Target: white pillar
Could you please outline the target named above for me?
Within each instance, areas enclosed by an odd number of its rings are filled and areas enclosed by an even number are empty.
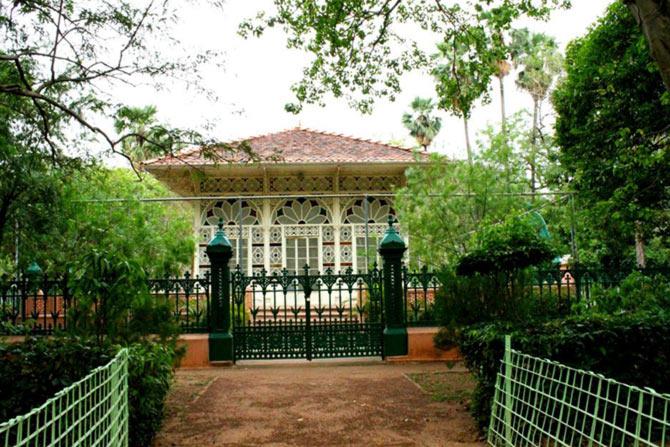
[[[338,273],[341,269],[340,232],[341,226],[341,214],[340,201],[339,197],[333,198],[332,215],[333,222],[334,240],[334,248],[335,270]]]

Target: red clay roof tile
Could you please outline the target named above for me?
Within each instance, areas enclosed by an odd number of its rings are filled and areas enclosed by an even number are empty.
[[[415,151],[401,147],[343,135],[300,128],[287,130],[228,143],[232,147],[247,142],[252,152],[264,163],[395,163],[412,163],[416,161]],[[183,151],[174,155],[147,161],[143,164],[149,168],[153,166],[195,165],[200,166],[226,162],[239,163],[249,163],[253,161],[249,155],[243,152],[230,153],[222,150],[214,151],[214,157],[206,157],[200,148]],[[428,160],[427,154],[418,152],[418,161]]]

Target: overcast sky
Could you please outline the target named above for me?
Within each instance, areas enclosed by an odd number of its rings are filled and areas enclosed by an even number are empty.
[[[402,80],[402,92],[394,103],[384,100],[378,101],[372,114],[363,115],[348,107],[346,100],[328,99],[326,108],[306,106],[300,115],[293,115],[284,111],[284,104],[292,100],[290,85],[300,78],[301,71],[309,59],[307,54],[285,48],[285,39],[282,31],[274,30],[260,38],[243,39],[237,35],[237,27],[240,21],[272,6],[271,0],[227,0],[222,11],[207,7],[191,8],[182,12],[176,34],[186,48],[202,49],[214,47],[224,53],[224,69],[209,67],[202,73],[204,86],[214,91],[219,99],[212,102],[196,92],[181,85],[157,93],[152,87],[120,88],[115,91],[118,102],[139,106],[150,104],[157,106],[160,119],[181,127],[199,127],[205,122],[213,123],[212,135],[222,140],[237,139],[298,126],[383,141],[403,141],[409,145],[413,144],[400,121],[402,114],[409,109],[409,104],[415,96],[434,96],[434,83],[429,75],[421,73],[409,73]],[[575,0],[571,10],[555,12],[549,22],[525,22],[517,24],[555,36],[562,49],[572,39],[584,34],[589,26],[601,15],[611,0]],[[465,157],[465,147],[462,122],[441,112],[444,127],[430,149],[456,157]],[[492,103],[475,108],[471,122],[471,136],[475,141],[477,132],[489,123],[494,124],[500,120],[500,104],[497,87],[492,92]],[[506,77],[507,109],[509,114],[531,106],[530,97],[516,88],[513,75]],[[109,164],[118,164],[120,160],[108,159]]]

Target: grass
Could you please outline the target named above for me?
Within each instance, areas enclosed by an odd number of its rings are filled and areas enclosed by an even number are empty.
[[[464,372],[436,371],[438,372],[409,373],[408,376],[416,385],[429,395],[433,401],[440,402],[460,402],[469,400],[475,385],[475,383],[470,374]]]

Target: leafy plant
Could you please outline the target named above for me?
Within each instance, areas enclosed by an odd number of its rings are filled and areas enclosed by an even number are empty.
[[[173,377],[173,366],[176,356],[174,345],[146,342],[133,344],[129,348],[129,403],[131,410],[129,416],[129,445],[135,447],[149,446],[160,428],[163,420],[165,399],[172,383]]]
[[[660,392],[670,392],[670,380],[667,371],[670,366],[670,315],[666,312],[644,312],[633,314],[610,315],[596,314],[555,319],[545,322],[530,321],[516,324],[492,322],[473,326],[462,331],[459,341],[459,346],[468,367],[477,380],[471,410],[482,430],[488,425],[495,382],[503,352],[504,334],[511,334],[514,348],[529,354],[554,360],[574,367],[596,372],[628,384],[651,387]]]
[[[456,268],[457,273],[461,275],[486,274],[494,274],[502,272],[510,272],[550,261],[557,255],[547,238],[541,236],[539,231],[526,219],[515,218],[498,225],[493,225],[486,227],[476,234],[475,248],[465,255],[461,257]]]
[[[25,413],[41,403],[63,388],[84,377],[91,369],[104,364],[113,358],[115,350],[108,345],[102,346],[85,338],[76,337],[28,338],[22,343],[0,344],[0,405],[0,421],[5,421],[14,416]]]
[[[92,249],[75,268],[72,284],[74,293],[78,298],[76,305],[70,312],[68,330],[74,334],[95,336],[99,342],[127,342],[137,340],[150,335],[159,335],[163,340],[175,335],[179,332],[168,304],[152,299],[148,292],[148,285],[145,272],[136,262],[126,260],[120,253]]]
[[[662,312],[670,309],[670,282],[667,275],[633,271],[618,284],[606,286],[595,284],[592,289],[588,302],[576,304],[574,311],[582,313],[591,313],[598,312],[612,314],[616,313],[641,311]]]

